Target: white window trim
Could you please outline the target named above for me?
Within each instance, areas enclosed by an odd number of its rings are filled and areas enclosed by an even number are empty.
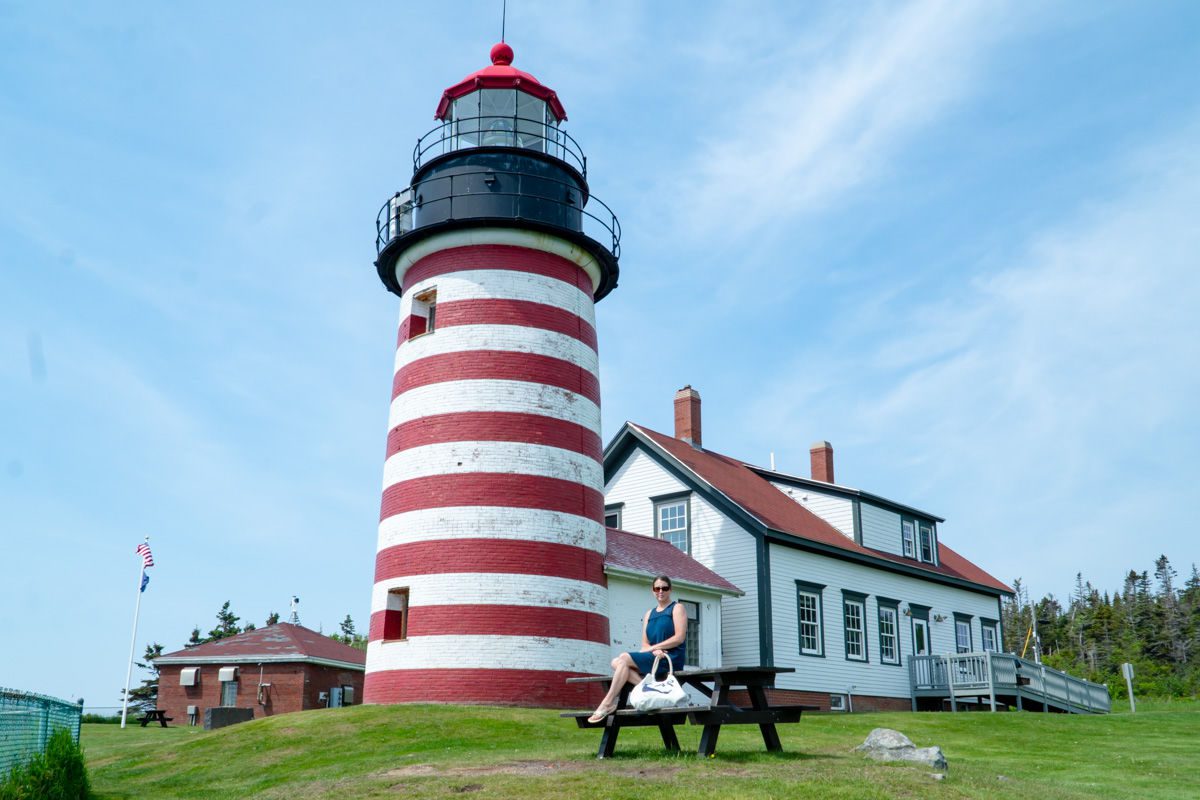
[[[869,657],[869,653],[866,640],[867,630],[865,610],[866,601],[857,596],[843,596],[843,611],[842,611],[845,657],[848,661],[867,662]],[[851,607],[857,609],[858,628],[851,628],[849,624]],[[857,633],[859,654],[853,655],[850,649],[852,633]]]
[[[825,657],[824,644],[823,602],[823,586],[797,581],[797,629],[799,653],[804,656],[817,657]],[[815,622],[808,622],[802,619],[799,606],[801,597],[811,597],[814,601]],[[805,625],[814,625],[816,648],[805,649],[803,632]]]
[[[690,492],[684,495],[673,495],[656,498],[651,498],[653,505],[653,521],[655,538],[671,541],[665,537],[661,527],[662,517],[662,510],[682,505],[683,511],[683,527],[681,531],[677,529],[666,533],[675,536],[682,532],[684,546],[679,548],[683,553],[691,554],[691,524],[690,501],[691,497]]]
[[[878,605],[879,619],[880,661],[885,664],[896,665],[901,663],[899,628],[899,616],[898,606],[890,604]],[[890,639],[893,656],[889,659],[886,654],[885,645],[884,620],[885,612],[890,616],[891,633]]]

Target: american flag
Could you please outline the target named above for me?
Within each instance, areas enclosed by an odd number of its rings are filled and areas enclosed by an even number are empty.
[[[154,567],[154,562],[150,547],[145,543],[137,545],[136,553],[142,557],[144,567]]]

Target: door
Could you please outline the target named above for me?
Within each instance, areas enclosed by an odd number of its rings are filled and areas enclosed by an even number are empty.
[[[913,617],[912,621],[913,631],[913,651],[915,655],[921,656],[930,654],[930,649],[928,625],[928,620]]]
[[[341,707],[343,696],[342,689],[339,685],[338,687],[331,687],[329,695],[329,707],[334,708]]]

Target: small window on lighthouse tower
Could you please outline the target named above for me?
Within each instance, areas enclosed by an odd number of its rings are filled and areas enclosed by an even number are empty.
[[[402,640],[407,639],[407,635],[409,600],[409,588],[390,589],[387,596],[387,603],[384,613],[383,640]]]
[[[431,288],[413,297],[409,326],[409,338],[434,332],[436,323],[436,304],[437,296],[436,289]]]

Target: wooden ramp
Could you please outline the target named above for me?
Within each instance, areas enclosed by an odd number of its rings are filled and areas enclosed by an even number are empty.
[[[993,711],[1002,707],[1049,712],[1085,714],[1110,713],[1111,699],[1106,686],[1074,677],[1066,673],[1013,655],[991,652],[913,656],[908,661],[913,708],[928,704],[919,701],[941,698],[955,711],[960,707],[985,707]]]

